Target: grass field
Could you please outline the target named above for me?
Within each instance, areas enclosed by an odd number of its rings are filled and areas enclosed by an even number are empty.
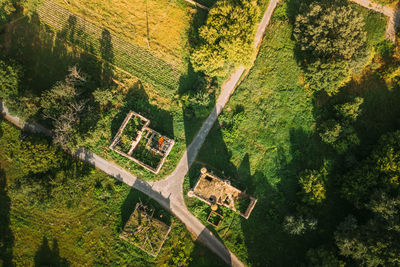
[[[120,266],[146,266],[175,265],[186,260],[196,266],[202,266],[210,264],[222,266],[222,262],[201,245],[194,243],[184,226],[156,203],[150,200],[144,195],[124,184],[91,167],[75,161],[61,151],[56,152],[54,159],[58,160],[58,165],[38,173],[31,173],[35,170],[32,164],[28,166],[21,165],[22,154],[35,152],[24,149],[23,143],[29,141],[35,144],[48,144],[45,140],[28,138],[21,142],[19,138],[21,132],[1,119],[0,124],[0,148],[2,152],[0,156],[0,243],[2,247],[0,254],[0,262],[7,266],[91,266],[95,265]],[[118,237],[138,201],[156,209],[154,216],[172,226],[172,230],[158,257],[154,258]]]
[[[201,167],[205,166],[222,178],[230,178],[233,185],[258,199],[257,203],[248,220],[224,208],[219,209],[225,218],[219,227],[208,226],[240,259],[252,266],[288,266],[305,262],[306,251],[321,244],[332,242],[330,238],[337,224],[345,213],[346,206],[331,194],[322,208],[313,212],[318,219],[318,230],[301,236],[291,236],[283,230],[283,217],[295,213],[299,196],[298,173],[305,169],[316,169],[321,166],[323,158],[331,155],[331,151],[323,144],[315,133],[318,124],[317,115],[319,102],[302,86],[302,71],[297,61],[295,43],[292,38],[292,26],[288,20],[296,5],[295,1],[283,1],[276,11],[271,24],[268,28],[258,57],[248,76],[237,89],[200,150],[196,163],[191,169],[184,186],[185,193],[193,187],[199,176]],[[359,8],[365,18],[368,37],[369,55],[356,64],[362,67],[371,62],[374,46],[383,40],[385,29],[385,20],[382,16]],[[398,110],[387,97],[397,95],[386,92],[380,80],[366,79],[364,86],[369,82],[371,87],[381,87],[380,93],[369,92],[365,97],[371,106],[374,101],[373,93],[380,95],[381,100],[390,105],[387,110]],[[386,113],[374,122],[369,117],[369,126],[359,131],[367,134],[378,125],[386,126],[370,136],[371,140],[377,137],[383,131],[391,127],[395,118]],[[199,200],[185,197],[191,211],[205,224],[210,207]],[[372,116],[373,109],[367,109],[368,116]],[[356,86],[350,82],[349,87]]]

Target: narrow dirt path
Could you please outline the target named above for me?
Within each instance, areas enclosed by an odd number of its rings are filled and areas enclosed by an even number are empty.
[[[172,174],[165,179],[157,182],[147,182],[140,179],[118,166],[104,159],[84,148],[80,148],[76,151],[72,155],[90,164],[130,186],[144,193],[155,200],[181,220],[192,233],[197,236],[197,240],[204,244],[227,263],[232,266],[244,266],[244,264],[216,237],[188,210],[185,204],[183,196],[183,185],[184,179],[190,167],[194,161],[206,137],[231,96],[243,77],[242,76],[245,72],[245,68],[242,67],[237,69],[223,85],[215,107],[189,146]],[[0,110],[2,115],[13,124],[22,129],[51,136],[51,132],[38,124],[34,123],[26,123],[17,117],[10,115],[7,109],[0,99]],[[255,47],[259,48],[262,42],[263,36],[272,16],[274,9],[280,0],[271,0],[261,22],[258,27],[254,42]]]
[[[190,4],[205,10],[209,10],[209,8],[203,5],[196,2],[197,1],[189,0],[183,0],[185,1],[189,3],[190,3]]]

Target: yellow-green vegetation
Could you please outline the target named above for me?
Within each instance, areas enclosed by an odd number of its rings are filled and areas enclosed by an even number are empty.
[[[139,192],[109,176],[85,164],[76,161],[45,139],[35,136],[27,136],[22,142],[20,138],[21,132],[1,119],[0,124],[0,203],[0,266],[79,266],[108,265],[131,266],[176,266],[182,262],[191,263],[196,266],[203,264],[222,265],[221,260],[199,245],[194,243],[184,226],[158,205]],[[158,257],[154,258],[118,237],[136,205],[140,201],[157,211],[153,214],[169,225],[173,225],[171,232]],[[41,161],[31,160],[40,154]]]
[[[362,168],[355,174],[351,173],[364,159],[369,158],[381,135],[399,129],[398,117],[400,113],[400,85],[398,81],[399,58],[395,47],[384,40],[385,28],[385,17],[352,4],[365,23],[362,29],[366,34],[366,43],[362,50],[366,55],[351,63],[351,76],[344,87],[336,88],[337,95],[312,93],[305,87],[303,61],[312,62],[310,55],[301,53],[293,36],[294,21],[299,11],[298,1],[288,0],[280,3],[268,28],[258,57],[248,76],[237,89],[207,138],[185,182],[185,192],[194,185],[203,166],[224,178],[230,178],[232,185],[259,199],[248,221],[221,207],[219,211],[224,217],[219,227],[210,227],[239,258],[249,265],[290,266],[294,264],[312,266],[339,266],[344,263],[374,264],[389,265],[398,260],[399,247],[391,236],[399,237],[399,231],[390,231],[390,222],[399,229],[398,219],[391,215],[382,222],[378,219],[383,208],[390,214],[397,213],[399,188],[394,185],[398,171],[397,167],[384,169],[388,171],[366,177],[367,173]],[[205,223],[211,207],[194,198],[185,198],[190,210]],[[364,200],[361,205],[357,204],[352,196],[345,196],[356,189],[367,197],[374,192],[373,180],[380,190],[387,190],[383,196],[378,191],[373,203]],[[398,156],[398,143],[393,143],[393,148],[382,165],[399,163],[389,158]],[[358,222],[345,218],[352,213]],[[368,219],[374,219],[373,227],[368,224]],[[361,236],[364,229],[368,232],[368,237]],[[383,253],[385,247],[392,248]],[[327,81],[331,87],[334,81]],[[363,181],[370,181],[365,187]],[[374,235],[373,229],[379,229]],[[373,164],[370,169],[377,169]],[[352,249],[346,250],[348,244]],[[357,229],[353,234],[351,229]],[[324,2],[333,5],[330,1]]]
[[[259,7],[256,0],[231,1],[219,0],[209,11],[206,24],[199,28],[199,39],[198,43],[194,48],[190,57],[191,62],[195,71],[200,71],[211,77],[219,76],[224,77],[229,73],[230,69],[249,65],[254,53],[254,36],[259,15]]]
[[[180,92],[165,90],[143,81],[111,65],[78,46],[72,45],[63,38],[57,38],[61,33],[41,23],[37,17],[33,16],[30,20],[25,18],[14,24],[9,28],[9,32],[0,36],[0,44],[10,44],[1,48],[7,58],[3,72],[9,76],[6,80],[11,82],[6,66],[14,66],[15,72],[14,76],[19,75],[13,86],[17,86],[18,90],[4,92],[2,96],[10,110],[24,118],[39,121],[49,127],[54,128],[54,121],[47,119],[43,115],[42,104],[47,104],[46,96],[58,86],[60,81],[64,81],[70,67],[76,65],[78,70],[86,77],[86,81],[76,85],[76,101],[85,103],[85,108],[81,113],[81,117],[76,125],[72,130],[72,144],[83,145],[109,160],[114,160],[129,171],[141,178],[154,180],[161,178],[173,170],[184,151],[186,146],[199,128],[203,119],[207,116],[214,102],[215,86],[209,81],[201,80],[190,80],[184,81]],[[151,120],[150,127],[170,138],[175,140],[175,145],[161,171],[157,176],[145,170],[131,161],[109,150],[108,147],[129,110],[137,112]],[[197,91],[184,91],[190,83],[195,82],[193,86]],[[65,110],[66,107],[49,105],[54,108]]]
[[[162,0],[113,0],[109,1],[95,0],[89,0],[85,1],[73,0],[67,2],[62,0],[54,0],[58,3],[78,15],[100,26],[115,32],[121,38],[145,48],[149,48],[152,53],[171,64],[176,68],[183,71],[185,70],[184,57],[188,52],[188,43],[187,36],[191,21],[196,12],[195,8],[180,1]]]

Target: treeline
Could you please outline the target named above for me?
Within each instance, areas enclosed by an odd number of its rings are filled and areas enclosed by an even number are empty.
[[[333,230],[325,232],[327,240],[308,250],[307,258],[311,266],[339,266],[350,265],[373,266],[400,266],[400,135],[399,126],[390,117],[386,123],[378,122],[374,125],[368,125],[370,115],[365,113],[365,99],[362,94],[349,92],[349,82],[353,81],[355,74],[364,75],[369,74],[376,78],[388,81],[388,89],[394,91],[400,90],[399,74],[398,47],[386,40],[371,47],[368,43],[363,17],[348,3],[340,1],[311,1],[300,4],[298,13],[293,18],[293,37],[297,43],[297,56],[303,69],[305,90],[309,90],[316,104],[314,113],[316,117],[315,138],[323,144],[318,152],[322,156],[320,167],[315,169],[305,169],[298,174],[298,181],[300,189],[296,206],[296,215],[286,217],[283,224],[287,232],[293,235],[302,235],[307,232],[320,231],[319,220],[323,220],[320,210],[328,209],[328,204],[343,207],[339,217],[344,219]],[[368,99],[377,106],[386,104],[380,99]],[[383,127],[384,123],[391,125],[385,133]],[[374,138],[377,132],[382,133],[380,138]],[[380,123],[382,129],[373,129]],[[390,112],[399,112],[396,108]]]

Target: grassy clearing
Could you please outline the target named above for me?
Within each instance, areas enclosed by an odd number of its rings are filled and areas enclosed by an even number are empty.
[[[150,48],[151,52],[181,70],[186,69],[183,60],[188,51],[187,33],[189,29],[192,18],[197,10],[179,1],[161,0],[147,0],[149,1],[137,0],[128,1],[118,0],[104,1],[98,0],[80,1],[76,0],[68,1],[69,4],[62,0],[56,0],[56,2],[75,13],[96,24],[117,33],[119,37],[145,48]]]
[[[122,183],[91,167],[75,161],[61,151],[54,156],[59,160],[59,165],[42,172],[34,174],[28,171],[32,166],[21,167],[20,159],[22,154],[34,152],[24,150],[19,139],[21,132],[1,119],[0,124],[0,147],[2,152],[0,156],[0,180],[1,234],[2,250],[0,259],[7,267],[7,262],[25,266],[65,266],[69,264],[73,266],[114,265],[134,266],[175,265],[180,262],[192,258],[194,267],[203,264],[201,263],[223,265],[219,259],[203,247],[194,243],[183,225],[172,217],[156,203],[137,191]],[[172,230],[158,257],[154,258],[118,237],[138,201],[156,209],[155,216],[169,225],[173,224]],[[33,143],[47,143],[38,137]]]
[[[295,213],[299,196],[298,173],[303,170],[320,168],[323,158],[331,154],[330,149],[322,143],[315,133],[318,124],[317,117],[318,108],[324,101],[320,99],[313,100],[310,93],[302,87],[302,71],[298,64],[295,52],[295,42],[291,39],[292,29],[289,19],[296,6],[295,1],[286,1],[279,6],[267,31],[259,54],[254,66],[248,76],[238,88],[201,148],[196,164],[192,167],[184,185],[185,192],[192,188],[200,175],[199,169],[204,166],[223,178],[230,178],[233,185],[259,199],[248,221],[227,209],[219,208],[225,218],[218,228],[208,226],[241,260],[250,265],[259,266],[263,265],[288,266],[304,262],[307,250],[320,245],[332,242],[332,232],[345,214],[347,207],[330,192],[323,208],[314,211],[318,220],[318,230],[299,236],[289,235],[283,228],[284,217]],[[397,94],[388,92],[380,79],[376,82],[366,77],[364,85],[355,82],[361,87],[368,86],[379,87],[381,93],[369,91],[365,96],[368,104],[365,120],[359,124],[365,126],[367,120],[370,124],[365,128],[360,128],[360,132],[364,132],[372,140],[391,127],[394,120],[393,116],[373,114],[372,106],[379,102],[389,104],[388,110],[398,110],[388,98]],[[374,46],[383,40],[385,28],[385,20],[382,16],[360,8],[366,20],[366,29],[368,33],[369,56],[358,63],[361,67],[371,62],[374,51]],[[204,223],[210,210],[209,206],[194,198],[185,198],[190,210]],[[356,86],[350,83],[345,91]],[[373,128],[377,134],[368,135]],[[373,98],[377,94],[381,95],[379,100]],[[376,125],[382,125],[382,129],[377,130]]]
[[[40,112],[37,107],[41,94],[50,88],[58,81],[63,80],[69,67],[77,64],[80,70],[88,76],[87,89],[82,95],[92,106],[92,111],[85,119],[88,123],[80,130],[80,144],[109,160],[113,160],[140,178],[152,180],[161,178],[173,170],[188,144],[200,126],[202,121],[207,115],[214,102],[214,93],[213,89],[206,94],[206,98],[210,100],[203,106],[204,112],[198,114],[183,106],[178,93],[171,95],[150,84],[145,83],[113,66],[79,47],[71,45],[58,37],[59,33],[41,23],[34,17],[29,21],[25,19],[15,24],[10,35],[0,35],[0,43],[5,45],[7,37],[11,44],[9,48],[3,47],[4,55],[20,63],[25,68],[20,90],[20,99],[25,99],[27,107],[21,108],[18,114],[31,120],[40,120]],[[129,110],[137,112],[151,120],[150,127],[170,138],[175,140],[175,145],[159,174],[155,175],[116,153],[110,151],[108,147]],[[93,100],[92,92],[98,88],[111,91],[113,96],[107,108],[101,109]],[[195,82],[194,86],[199,86]],[[41,122],[46,124],[46,120]]]

